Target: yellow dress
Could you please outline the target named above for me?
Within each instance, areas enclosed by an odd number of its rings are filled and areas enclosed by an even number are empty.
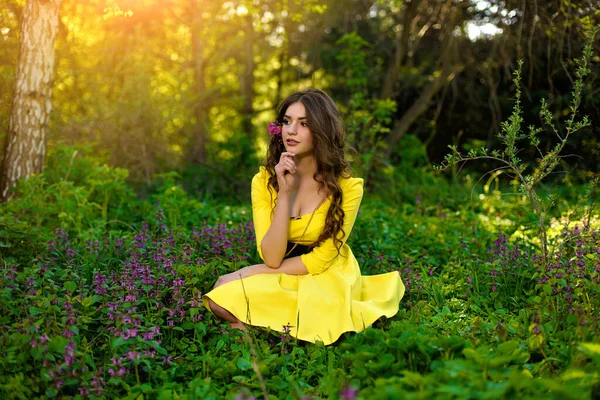
[[[304,275],[291,275],[280,273],[254,275],[219,286],[205,295],[204,304],[208,307],[208,297],[246,324],[270,328],[283,333],[284,325],[289,325],[292,337],[311,342],[320,340],[326,345],[333,343],[346,331],[360,332],[382,316],[391,317],[396,314],[405,291],[404,285],[397,271],[373,276],[361,276],[360,268],[350,248],[346,243],[356,219],[363,194],[363,178],[347,178],[339,181],[342,192],[342,207],[345,213],[343,228],[346,234],[339,255],[331,237],[308,253],[300,256],[310,274]],[[260,167],[260,171],[252,179],[252,206],[257,245],[259,256],[264,260],[260,245],[271,224],[271,212],[278,195],[273,189],[272,200],[267,186],[269,174],[265,167]],[[325,221],[331,198],[327,198],[316,211],[301,244],[311,244],[317,240],[325,225]],[[298,242],[310,217],[310,213],[297,220],[291,220],[289,226],[288,241]]]

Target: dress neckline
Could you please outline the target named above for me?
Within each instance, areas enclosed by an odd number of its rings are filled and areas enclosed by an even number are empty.
[[[305,217],[309,216],[314,213],[315,213],[320,209],[321,209],[331,195],[329,195],[324,198],[314,211],[298,216],[289,217],[290,219],[290,221],[294,221],[303,219]]]

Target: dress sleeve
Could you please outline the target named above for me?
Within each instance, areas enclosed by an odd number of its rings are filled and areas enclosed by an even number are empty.
[[[361,178],[350,178],[342,185],[342,208],[345,214],[343,226],[345,235],[342,239],[342,232],[340,231],[337,236],[345,244],[350,235],[358,213],[359,208],[363,195],[364,180]],[[329,238],[316,247],[310,252],[301,256],[301,260],[311,275],[319,274],[327,270],[336,257],[340,256],[334,243],[333,238]]]
[[[271,223],[271,213],[272,209],[271,202],[271,196],[267,187],[268,181],[268,174],[266,168],[261,166],[259,172],[253,177],[251,187],[251,194],[253,221],[255,232],[256,241],[258,254],[264,262],[264,259],[261,247],[262,240],[269,228]]]

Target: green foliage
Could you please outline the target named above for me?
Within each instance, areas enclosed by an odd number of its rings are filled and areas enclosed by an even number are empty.
[[[201,175],[203,183],[188,192],[201,197],[218,194],[204,188],[222,183],[242,200],[243,184],[215,179],[214,159],[235,158],[245,153],[231,150],[243,139],[253,143],[243,149],[251,152],[264,144],[264,129],[277,104],[287,93],[310,86],[325,89],[344,110],[348,110],[357,84],[368,88],[366,100],[383,96],[382,87],[393,88],[389,95],[398,110],[390,114],[395,121],[405,114],[439,73],[447,28],[454,25],[452,40],[460,51],[448,61],[453,72],[450,85],[442,85],[406,132],[427,139],[427,153],[437,161],[447,144],[446,137],[458,135],[496,145],[488,133],[498,129],[497,117],[511,114],[513,91],[507,61],[527,55],[523,71],[524,94],[533,99],[548,98],[548,111],[559,117],[571,106],[567,88],[576,77],[569,74],[570,61],[562,58],[566,47],[570,54],[580,52],[584,32],[598,23],[598,11],[583,0],[552,3],[530,12],[528,3],[491,1],[459,11],[434,0],[422,7],[402,0],[379,0],[367,7],[360,0],[337,1],[330,0],[206,2],[199,13],[189,0],[170,0],[167,8],[144,2],[63,2],[60,12],[61,30],[57,38],[51,121],[47,137],[78,146],[91,142],[96,143],[95,150],[104,152],[112,165],[128,169],[132,181],[151,183],[153,174],[179,169],[184,177],[198,133],[206,133],[208,160],[202,160],[203,168],[189,168],[190,176]],[[9,124],[18,60],[21,18],[25,0],[6,0],[0,12],[2,48],[0,52],[0,127],[0,141],[4,141]],[[597,171],[600,142],[594,129],[584,129],[571,139],[564,153],[574,152],[586,159],[566,158],[563,165],[576,171],[571,178],[577,180]],[[598,127],[598,91],[583,91],[579,109],[590,116],[589,121]],[[382,117],[360,122],[376,109],[389,109],[392,103],[380,107],[372,103],[355,109],[366,111],[357,118],[356,133],[361,134],[361,125],[389,127]],[[483,19],[502,28],[502,34],[470,38],[468,26]],[[536,134],[540,149],[555,146],[557,135],[549,128]],[[522,115],[524,128],[539,117],[539,107],[528,107]],[[354,143],[363,155],[371,151],[371,131],[363,142]],[[554,128],[562,136],[568,128],[565,120],[554,119]],[[535,150],[517,154],[525,163],[536,158]],[[365,170],[380,160],[365,156]],[[597,81],[598,72],[592,61],[590,78]],[[240,127],[251,119],[254,128]],[[353,39],[339,40],[346,34],[357,36]],[[351,74],[339,65],[350,65]],[[533,71],[551,71],[550,75]]]
[[[77,186],[82,185],[95,168],[107,164],[107,159],[106,155],[99,154],[92,144],[71,145],[60,142],[50,142],[48,146],[48,154],[44,171],[45,178],[48,183],[53,184],[62,181],[71,181]]]
[[[202,165],[191,165],[181,170],[180,176],[175,181],[187,190],[193,197],[205,201],[232,201],[238,204],[249,202],[249,184],[254,170],[260,159],[255,148],[246,135],[240,132],[233,135],[231,139],[221,143],[214,143],[209,146],[209,159],[207,163]],[[224,196],[219,198],[216,196]]]
[[[178,182],[178,173],[159,174],[147,199],[122,198],[124,183],[118,181],[126,174],[82,162],[68,176],[79,176],[78,183],[62,179],[50,185],[43,174],[21,182],[17,193],[28,194],[3,205],[16,223],[0,225],[0,245],[4,261],[0,282],[0,341],[0,398],[58,397],[97,398],[230,398],[268,395],[273,398],[344,398],[356,394],[362,398],[531,398],[590,398],[600,383],[597,341],[599,337],[597,295],[600,279],[599,220],[593,214],[589,225],[572,226],[555,234],[563,247],[551,271],[543,267],[535,243],[536,231],[515,222],[536,217],[525,210],[526,197],[514,201],[499,184],[499,176],[490,177],[478,195],[464,195],[474,184],[468,180],[459,187],[444,183],[429,172],[403,176],[405,186],[366,195],[349,242],[364,275],[398,270],[407,289],[398,314],[389,319],[383,318],[360,334],[346,333],[332,346],[299,342],[285,334],[261,328],[251,328],[248,335],[226,329],[204,307],[200,295],[209,291],[218,276],[261,261],[256,253],[250,206],[196,201]],[[78,192],[83,205],[109,191],[109,210],[131,210],[126,223],[102,224],[100,207],[92,205],[80,220],[43,221],[35,230],[35,214],[41,218],[67,200],[55,194],[59,187],[71,196]],[[26,201],[38,208],[34,213],[15,214],[17,201]],[[557,201],[557,211],[567,216],[572,205]],[[79,233],[76,226],[99,225]],[[561,197],[577,199],[578,189]],[[407,154],[419,155],[417,142]],[[112,187],[106,174],[116,181]],[[20,239],[36,245],[19,244]]]
[[[110,167],[99,159],[90,157],[79,160],[77,150],[73,151],[73,147],[60,147],[50,153],[48,159],[49,168],[42,174],[35,175],[22,179],[15,194],[15,199],[3,205],[3,213],[0,223],[7,224],[14,218],[38,231],[43,227],[50,230],[61,228],[81,234],[88,229],[92,229],[113,219],[129,219],[131,210],[127,208],[135,197],[132,190],[124,183],[128,175],[128,170]],[[86,155],[91,151],[89,147],[83,149],[82,154]],[[69,153],[72,157],[63,157]]]
[[[572,134],[591,125],[586,115],[579,121],[575,120],[581,99],[586,77],[591,73],[589,65],[593,52],[594,37],[600,27],[596,27],[589,34],[588,42],[584,48],[582,58],[577,61],[578,67],[576,74],[577,78],[572,93],[572,99],[569,109],[570,118],[566,122],[567,130],[563,138],[553,123],[553,116],[548,107],[546,100],[542,99],[540,114],[546,125],[548,125],[558,137],[559,141],[550,151],[544,154],[538,146],[540,142],[537,136],[543,129],[530,126],[528,135],[522,132],[521,81],[522,60],[519,61],[519,67],[514,73],[514,84],[516,88],[515,101],[512,114],[507,121],[502,122],[502,131],[499,136],[504,146],[503,151],[495,150],[491,151],[487,148],[471,149],[465,157],[459,152],[457,146],[449,146],[452,152],[446,156],[443,163],[436,168],[442,170],[452,166],[473,160],[486,159],[497,162],[502,165],[496,170],[508,170],[513,175],[513,179],[519,183],[519,192],[529,199],[531,206],[538,218],[543,264],[549,263],[547,230],[548,218],[548,213],[553,204],[553,196],[547,202],[539,196],[538,187],[543,179],[549,175],[557,166],[561,159],[560,154]],[[536,149],[541,156],[531,173],[525,173],[528,167],[517,155],[519,151],[516,143],[522,139],[529,139],[529,144]],[[591,181],[594,187],[597,179]],[[588,211],[584,209],[579,211],[585,213]]]
[[[368,180],[371,170],[375,167],[379,166],[377,157],[386,147],[385,138],[390,129],[392,116],[396,109],[395,101],[388,99],[381,100],[373,97],[369,91],[367,79],[368,67],[366,61],[367,54],[364,50],[369,44],[355,32],[343,36],[335,43],[342,49],[336,58],[339,62],[341,70],[345,71],[344,81],[348,88],[350,95],[348,106],[344,113],[344,118],[346,125],[348,142],[358,153],[358,159],[354,159],[353,166],[356,176],[361,176]]]

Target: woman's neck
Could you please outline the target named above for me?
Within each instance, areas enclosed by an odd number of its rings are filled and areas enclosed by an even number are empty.
[[[296,165],[296,172],[295,176],[296,180],[296,185],[300,186],[301,182],[302,184],[312,182],[314,174],[317,172],[317,168],[316,161],[312,155],[308,155],[303,157],[299,156],[294,157],[294,161]]]

